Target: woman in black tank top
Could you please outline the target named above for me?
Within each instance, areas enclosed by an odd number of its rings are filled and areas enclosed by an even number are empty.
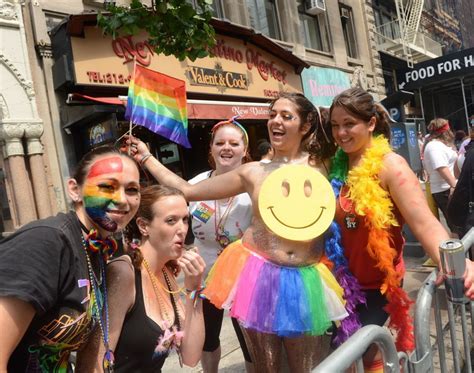
[[[78,357],[77,371],[91,372],[93,366],[102,369],[100,342],[102,330],[109,330],[110,349],[114,351],[115,359],[114,372],[160,372],[167,356],[173,350],[179,354],[181,362],[189,366],[194,366],[199,362],[204,341],[204,327],[200,294],[202,277],[205,266],[203,259],[193,250],[185,251],[184,242],[188,227],[188,210],[183,194],[177,189],[161,186],[151,186],[142,190],[140,206],[135,221],[129,224],[124,234],[128,245],[128,254],[110,262],[107,269],[107,275],[109,307],[109,326],[97,328],[96,337]],[[178,287],[176,277],[181,269],[184,274],[184,287]],[[182,303],[181,294],[185,294],[186,302]]]

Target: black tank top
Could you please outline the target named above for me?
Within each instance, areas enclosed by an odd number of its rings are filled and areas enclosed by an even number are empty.
[[[122,329],[115,352],[115,371],[124,373],[139,372],[143,373],[152,372],[160,372],[167,356],[168,355],[154,356],[154,350],[158,343],[158,339],[163,333],[159,325],[146,315],[143,295],[141,274],[140,270],[135,269],[135,285],[136,291],[135,302],[129,313],[126,315]]]

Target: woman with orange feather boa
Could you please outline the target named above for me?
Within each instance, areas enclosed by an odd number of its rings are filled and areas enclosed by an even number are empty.
[[[433,261],[439,265],[439,244],[450,235],[431,213],[417,178],[403,158],[392,151],[389,144],[390,135],[389,118],[385,109],[373,100],[370,94],[359,88],[351,88],[336,96],[330,109],[329,118],[332,136],[339,148],[333,158],[329,177],[337,198],[336,217],[326,241],[326,253],[335,264],[336,278],[341,279],[340,273],[345,273],[350,282],[341,285],[355,290],[356,297],[352,305],[361,327],[370,324],[384,325],[390,316],[388,325],[396,334],[397,350],[409,352],[414,348],[413,329],[408,310],[412,302],[401,286],[404,273],[402,225],[406,222]],[[383,372],[383,365],[380,354],[376,348],[369,348],[364,358],[365,372]],[[464,277],[467,296],[474,300],[474,263],[468,260]],[[349,337],[349,333],[340,328],[334,340],[339,344]]]

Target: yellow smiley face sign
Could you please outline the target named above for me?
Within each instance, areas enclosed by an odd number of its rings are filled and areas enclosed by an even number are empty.
[[[288,165],[275,170],[266,177],[259,191],[258,206],[261,217],[266,226],[275,234],[283,238],[296,241],[306,241],[316,238],[326,231],[334,218],[336,202],[331,185],[323,175],[311,167],[300,165]]]

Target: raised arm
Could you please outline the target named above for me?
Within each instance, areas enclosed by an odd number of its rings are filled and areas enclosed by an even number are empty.
[[[183,363],[188,366],[195,367],[200,360],[204,343],[205,332],[202,305],[202,301],[199,299],[195,300],[190,298],[192,293],[187,292],[185,307],[185,316],[184,335],[181,348]],[[178,262],[183,271],[185,277],[184,282],[185,288],[189,290],[196,290],[200,289],[203,273],[206,266],[205,262],[197,253],[190,250],[184,253]]]
[[[24,335],[35,314],[35,310],[33,306],[26,302],[16,298],[10,297],[0,297],[0,328],[3,332],[0,335],[0,372],[7,372],[8,361],[11,355]]]
[[[115,351],[122,329],[125,317],[135,301],[135,284],[134,271],[130,260],[123,259],[116,260],[107,265],[107,279],[109,322],[109,346],[112,351]],[[94,332],[87,344],[78,354],[76,370],[78,373],[103,372],[103,358],[105,353],[105,349],[100,327],[96,327]]]
[[[131,149],[131,153],[138,162],[161,184],[174,187],[182,191],[188,201],[210,200],[230,197],[247,191],[243,175],[248,165],[243,165],[234,170],[218,176],[204,180],[196,184],[192,185],[169,170],[150,154],[146,144],[134,136],[126,141],[132,144]]]

